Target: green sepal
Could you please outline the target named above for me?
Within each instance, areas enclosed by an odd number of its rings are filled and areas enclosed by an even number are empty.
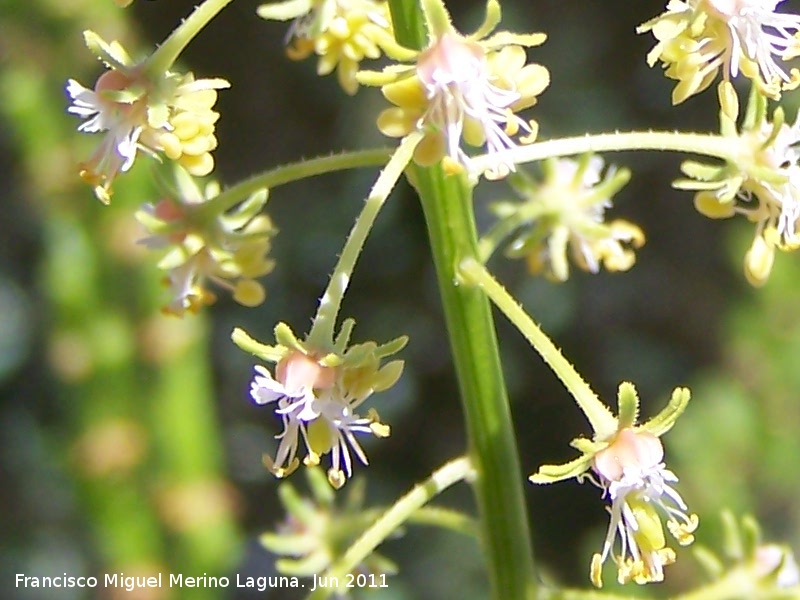
[[[287,348],[297,350],[305,354],[306,350],[302,344],[297,338],[290,327],[286,323],[280,322],[274,327],[274,338],[278,344]]]
[[[704,182],[718,182],[724,177],[726,166],[712,165],[692,160],[686,160],[681,163],[680,168],[681,172],[690,178]]]
[[[388,363],[382,367],[372,381],[373,391],[378,392],[386,390],[392,387],[399,379],[401,377],[404,366],[404,361],[400,360],[396,360]]]
[[[725,567],[722,561],[709,549],[701,545],[695,544],[692,549],[694,558],[710,578],[715,579],[719,579],[725,571]]]
[[[228,226],[236,230],[240,229],[255,218],[263,209],[268,199],[268,189],[262,189],[252,194],[232,211],[224,216],[225,221]]]
[[[132,104],[144,96],[147,90],[141,85],[136,85],[120,90],[116,90],[110,89],[102,90],[99,94],[102,98],[112,102],[126,104]]]
[[[742,122],[742,130],[754,130],[759,128],[766,118],[768,105],[767,98],[760,93],[757,85],[753,83],[750,93],[746,109],[744,118]]]
[[[548,484],[580,476],[589,469],[592,457],[591,455],[583,455],[567,463],[560,465],[542,465],[537,472],[529,477],[529,481],[535,484]]]
[[[312,468],[310,467],[305,469],[307,480],[312,493],[317,504],[328,507],[332,506],[336,496],[335,492],[329,484],[323,469],[316,467]]]
[[[618,430],[633,427],[637,421],[639,410],[639,398],[634,385],[629,382],[623,382],[619,385],[618,392]]]
[[[404,348],[407,344],[409,340],[408,336],[404,335],[379,346],[374,351],[375,356],[379,358],[384,358],[395,354]]]
[[[260,535],[258,539],[260,544],[269,551],[276,554],[296,556],[303,555],[314,549],[318,545],[315,539],[307,534],[280,534],[268,532]]]
[[[483,21],[476,31],[468,37],[469,39],[478,40],[484,38],[494,30],[501,21],[502,15],[500,4],[495,0],[488,0]]]
[[[517,45],[527,47],[535,47],[543,44],[547,40],[547,35],[543,33],[521,34],[517,34],[507,31],[503,31],[495,34],[481,42],[481,46],[487,49],[494,49],[512,45]]]
[[[299,559],[289,559],[283,558],[275,561],[276,570],[280,573],[289,576],[303,576],[310,577],[325,570],[330,564],[331,558],[327,551],[319,550]]]
[[[691,396],[689,389],[684,387],[677,387],[673,392],[670,400],[665,408],[657,415],[642,425],[641,427],[658,438],[671,429],[679,416],[683,413],[687,406]]]
[[[743,555],[746,558],[755,558],[758,547],[762,544],[762,533],[759,525],[755,518],[751,515],[745,515],[741,521],[741,535]]]
[[[257,15],[262,18],[268,20],[286,21],[294,19],[309,13],[312,9],[312,0],[285,0],[287,1],[265,4],[259,6],[256,11]]]
[[[572,440],[569,445],[584,454],[593,455],[608,446],[608,443],[604,441],[597,441],[584,437],[579,437]]]
[[[130,69],[131,58],[124,49],[118,42],[107,43],[97,34],[90,30],[86,30],[83,35],[86,46],[97,58],[103,62],[110,68],[119,71],[126,74]]]
[[[356,75],[356,79],[360,85],[375,87],[380,87],[398,81],[403,78],[412,76],[414,71],[413,68],[405,65],[391,65],[384,68],[380,71],[366,70],[360,70]]]
[[[285,352],[283,348],[262,344],[254,339],[242,329],[237,327],[232,331],[231,338],[234,344],[242,350],[255,356],[267,362],[277,363],[283,357]]]
[[[673,181],[671,185],[675,189],[687,191],[706,191],[717,190],[726,187],[726,181],[698,181],[691,179],[678,179]]]
[[[346,318],[343,322],[337,335],[334,342],[334,349],[337,353],[344,354],[351,337],[352,332],[356,322],[354,318]]]

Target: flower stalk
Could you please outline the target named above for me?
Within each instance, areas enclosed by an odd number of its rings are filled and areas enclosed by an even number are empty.
[[[350,572],[368,556],[386,539],[428,502],[449,487],[460,481],[470,478],[473,472],[469,459],[465,457],[460,457],[447,463],[432,473],[429,478],[418,484],[410,491],[402,497],[370,526],[328,571],[323,577],[327,581],[345,581],[345,575]],[[323,600],[335,591],[336,587],[319,587],[308,596],[308,600]]]
[[[505,160],[517,164],[535,162],[546,158],[613,151],[651,150],[672,151],[709,156],[735,162],[741,151],[740,147],[729,138],[714,134],[685,133],[670,131],[648,131],[644,132],[619,132],[554,139],[525,145],[490,156],[486,154],[471,158],[474,171],[480,172],[500,160]]]
[[[464,257],[477,257],[477,235],[470,190],[463,176],[446,176],[441,166],[427,167],[413,166],[411,178],[420,196],[426,221],[466,420],[469,443],[468,453],[476,472],[473,487],[477,499],[482,535],[490,576],[492,598],[510,600],[534,598],[538,586],[534,573],[534,564],[517,448],[490,305],[481,290],[457,284],[457,265]],[[398,43],[419,50],[428,42],[419,13],[410,8],[416,3],[406,0],[389,0]]]
[[[588,419],[593,429],[606,435],[616,430],[616,420],[608,409],[560,351],[497,280],[473,257],[463,259],[459,266],[459,274],[464,282],[481,288],[492,301],[520,331],[564,384]]]
[[[381,208],[411,159],[414,149],[421,139],[421,135],[414,133],[404,138],[377,179],[366,200],[365,204],[354,225],[332,274],[328,285],[320,301],[319,307],[307,340],[309,344],[320,348],[332,344],[337,316],[357,260]]]

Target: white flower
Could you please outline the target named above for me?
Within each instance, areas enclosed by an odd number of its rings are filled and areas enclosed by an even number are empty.
[[[275,460],[265,456],[265,464],[277,477],[285,477],[300,465],[296,455],[301,437],[307,449],[305,465],[318,465],[322,455],[330,454],[331,466],[328,470],[328,479],[335,488],[341,487],[352,474],[353,463],[350,448],[365,466],[369,462],[354,434],[368,433],[382,438],[389,435],[389,427],[380,423],[377,414],[371,410],[365,418],[360,416],[354,411],[370,394],[358,397],[348,391],[335,369],[325,365],[296,350],[277,363],[275,378],[264,367],[255,366],[257,374],[251,385],[251,396],[258,405],[276,403],[275,414],[281,418],[284,429],[276,438],[281,439]]]
[[[460,146],[465,126],[470,118],[479,128],[479,132],[467,132],[472,138],[483,136],[488,154],[499,153],[517,146],[508,133],[521,129],[530,134],[534,133],[530,125],[511,111],[510,107],[522,98],[520,93],[494,85],[484,49],[478,43],[469,41],[452,34],[445,34],[419,56],[417,73],[430,105],[422,119],[422,124],[444,132],[448,156],[455,161],[469,166],[469,158]],[[510,171],[515,170],[513,161],[507,160],[502,163]]]
[[[601,487],[611,501],[609,527],[601,553],[592,558],[591,579],[597,587],[602,587],[601,572],[602,565],[610,555],[618,567],[618,579],[620,583],[635,582],[639,584],[664,581],[663,567],[675,562],[675,552],[666,543],[661,518],[666,517],[668,529],[681,545],[688,545],[694,540],[693,533],[698,525],[697,515],[688,515],[686,503],[670,484],[677,482],[677,478],[663,463],[663,447],[658,437],[648,432],[626,428],[620,431],[613,443],[595,455],[593,468],[600,481],[587,477]],[[620,541],[620,552],[614,555],[614,548],[617,537]]]
[[[784,0],[706,0],[712,12],[721,18],[726,24],[731,36],[731,45],[728,49],[728,58],[731,76],[737,77],[740,67],[740,57],[744,56],[757,64],[760,72],[765,83],[770,84],[779,81],[792,82],[793,78],[776,62],[775,57],[784,60],[795,55],[800,45],[796,36],[800,29],[800,16],[775,12],[776,7]]]
[[[103,138],[90,159],[81,165],[81,176],[88,182],[94,185],[98,197],[106,203],[109,199],[108,187],[119,173],[128,171],[135,160],[139,146],[139,139],[144,127],[144,112],[135,102],[129,103],[114,102],[104,97],[103,92],[119,91],[129,84],[126,78],[116,71],[107,71],[98,79],[95,90],[90,90],[71,78],[68,82],[66,90],[73,102],[67,111],[82,118],[84,122],[79,125],[78,131],[90,133],[108,132]]]

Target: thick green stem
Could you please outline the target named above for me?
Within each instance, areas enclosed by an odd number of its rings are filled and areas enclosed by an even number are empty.
[[[466,420],[469,443],[469,455],[477,474],[473,484],[477,500],[493,598],[500,600],[534,599],[537,587],[522,481],[522,476],[490,305],[480,289],[458,285],[456,268],[464,257],[477,257],[477,237],[471,192],[463,178],[445,175],[440,166],[430,168],[413,168],[413,181],[420,195],[427,225]],[[427,40],[418,8],[412,0],[389,0],[397,41],[408,48],[421,48]]]
[[[323,577],[331,587],[319,587],[308,596],[308,600],[321,600],[328,597],[337,587],[330,582],[338,582],[344,585],[346,575],[355,569],[373,550],[423,506],[447,488],[460,481],[470,477],[472,470],[469,459],[461,457],[446,464],[431,474],[428,479],[417,485],[390,508],[370,527],[358,538],[339,561],[331,567]]]
[[[508,160],[516,164],[522,164],[536,161],[551,157],[569,156],[592,152],[647,150],[674,151],[715,157],[736,163],[740,149],[736,139],[713,134],[684,133],[671,131],[661,132],[649,131],[643,132],[609,133],[557,139],[534,143],[507,151],[490,155],[482,155],[471,159],[471,168],[476,172],[482,172],[495,166],[499,160]],[[741,149],[746,152],[746,148]]]

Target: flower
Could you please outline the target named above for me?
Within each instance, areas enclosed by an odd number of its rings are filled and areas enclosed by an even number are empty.
[[[365,489],[364,480],[355,481],[350,487],[343,502],[338,502],[321,469],[313,467],[306,470],[311,497],[302,497],[289,482],[282,482],[278,488],[278,495],[286,513],[285,518],[277,524],[275,530],[261,535],[258,540],[267,550],[280,557],[275,562],[276,571],[287,576],[312,577],[324,573],[361,534],[366,526],[379,516],[380,509],[364,506]],[[371,574],[374,578],[397,573],[397,567],[393,562],[376,552],[372,552],[359,563],[351,572],[354,576],[360,574]],[[328,586],[339,587],[338,594],[343,596],[347,591],[342,577],[341,585],[332,577],[328,579]]]
[[[708,87],[722,68],[724,81],[737,77],[740,72],[755,83],[764,94],[777,99],[782,89],[793,89],[800,84],[800,71],[792,68],[789,73],[780,63],[800,53],[800,16],[774,12],[781,0],[670,0],[666,12],[638,27],[637,33],[652,31],[658,42],[648,54],[647,60],[651,67],[660,59],[665,66],[667,76],[679,81],[672,95],[673,104],[677,104]]]
[[[290,0],[283,2],[264,4],[258,8],[258,15],[265,19],[283,20],[294,19],[288,34],[290,41],[287,52],[290,59],[302,60],[313,54],[319,56],[317,71],[319,75],[327,75],[336,70],[339,83],[346,93],[353,95],[359,89],[356,76],[360,63],[365,59],[378,59],[382,52],[394,53],[396,46],[391,28],[389,11],[386,3],[370,0]]]
[[[250,396],[257,405],[274,405],[274,412],[281,420],[284,430],[275,437],[280,440],[275,459],[265,454],[264,465],[278,478],[286,477],[300,465],[297,455],[301,439],[306,449],[305,466],[317,466],[325,455],[330,456],[330,466],[327,471],[330,484],[338,489],[352,476],[353,468],[352,452],[361,463],[368,464],[367,458],[355,434],[371,434],[382,439],[390,434],[389,426],[381,422],[377,412],[369,410],[364,418],[356,412],[372,393],[389,389],[402,374],[403,362],[396,359],[381,366],[381,360],[394,354],[405,346],[407,339],[402,337],[380,346],[373,342],[358,344],[346,348],[353,321],[347,320],[333,348],[319,349],[299,341],[287,325],[280,323],[275,329],[276,346],[265,346],[256,342],[239,329],[234,334],[234,341],[241,347],[276,365],[274,373],[259,365],[255,367],[256,375],[251,383]]]
[[[489,174],[498,178],[514,170],[514,164],[503,152],[517,147],[513,137],[523,131],[526,135],[519,139],[524,144],[535,140],[538,128],[534,121],[525,121],[514,113],[536,104],[536,98],[550,83],[546,67],[534,64],[526,65],[525,47],[539,46],[547,37],[543,34],[519,35],[503,32],[487,37],[501,17],[497,0],[489,0],[484,24],[471,36],[462,36],[453,29],[443,5],[425,6],[432,40],[427,48],[413,55],[415,65],[393,65],[380,72],[360,72],[357,79],[362,83],[381,86],[382,93],[394,106],[379,114],[377,124],[380,131],[390,137],[404,137],[414,130],[426,134],[415,150],[414,161],[424,167],[436,164],[446,157],[445,167],[451,171],[470,170],[470,160],[461,143],[476,147],[486,146],[487,151],[495,160]],[[429,13],[440,10],[438,27],[437,16]]]
[[[686,161],[680,168],[689,179],[680,179],[674,183],[675,187],[696,191],[694,203],[700,213],[711,218],[719,219],[741,214],[756,225],[754,241],[745,256],[744,267],[746,277],[753,286],[763,285],[768,279],[774,260],[775,250],[790,251],[800,247],[800,152],[796,146],[800,141],[800,118],[791,126],[785,123],[783,111],[779,108],[773,113],[771,121],[767,120],[766,100],[757,93],[752,94],[748,117],[742,125],[741,130],[737,130],[738,102],[731,83],[723,82],[719,88],[722,133],[737,150],[735,160],[729,160],[723,165],[710,165],[694,161]]]
[[[639,584],[662,581],[664,577],[663,568],[676,560],[675,551],[667,545],[664,529],[664,520],[670,533],[681,546],[692,544],[699,520],[696,515],[688,513],[686,504],[673,486],[679,479],[663,464],[664,450],[659,437],[669,430],[686,407],[691,393],[685,388],[676,388],[668,405],[659,415],[641,425],[636,425],[640,400],[632,383],[622,382],[618,394],[619,416],[615,418],[608,413],[595,420],[595,434],[592,440],[581,438],[572,441],[572,446],[583,452],[581,456],[564,465],[544,465],[529,479],[534,483],[550,483],[574,477],[581,481],[586,478],[602,489],[603,493],[611,502],[609,527],[601,551],[592,557],[590,579],[595,586],[602,587],[602,567],[609,555],[617,566],[619,583],[632,582]],[[616,541],[619,537],[618,552]]]
[[[628,169],[609,168],[602,177],[603,161],[599,156],[586,155],[579,160],[567,159],[549,159],[543,163],[544,178],[540,183],[522,171],[509,178],[510,184],[524,200],[494,203],[491,210],[500,218],[493,232],[515,232],[504,253],[511,258],[525,258],[532,273],[542,273],[557,281],[566,281],[569,275],[568,253],[579,269],[596,274],[602,264],[609,271],[626,271],[635,263],[635,254],[629,246],[640,248],[646,240],[640,228],[630,222],[618,219],[605,223],[604,211],[612,205],[611,198],[631,178]],[[486,237],[489,241],[495,236],[491,231]]]
[[[205,176],[213,170],[214,162],[210,153],[218,145],[213,130],[219,114],[212,110],[217,98],[217,89],[229,87],[228,81],[220,79],[195,79],[191,73],[184,74],[168,71],[154,71],[146,60],[136,64],[118,42],[108,44],[92,32],[85,32],[87,46],[110,68],[98,78],[92,90],[73,79],[68,80],[66,90],[73,103],[67,111],[84,119],[77,130],[89,133],[104,133],[103,138],[90,158],[80,164],[80,176],[94,187],[95,195],[106,204],[110,201],[113,181],[119,173],[129,170],[140,150],[155,157],[163,156],[178,163],[195,176]]]
[[[168,191],[168,195],[156,203],[145,204],[135,215],[150,234],[139,242],[151,249],[168,249],[158,267],[168,272],[164,282],[172,291],[172,299],[162,310],[167,314],[182,316],[187,312],[196,313],[204,306],[214,303],[216,296],[205,286],[208,281],[231,291],[235,300],[244,306],[257,306],[265,300],[265,290],[255,279],[269,273],[274,268],[274,262],[267,257],[271,246],[271,238],[276,232],[268,216],[260,214],[267,200],[267,190],[262,190],[253,194],[232,211],[220,214],[208,210],[210,201],[219,196],[220,188],[216,183],[209,183],[202,191],[191,175],[177,166],[175,172],[176,186]]]

